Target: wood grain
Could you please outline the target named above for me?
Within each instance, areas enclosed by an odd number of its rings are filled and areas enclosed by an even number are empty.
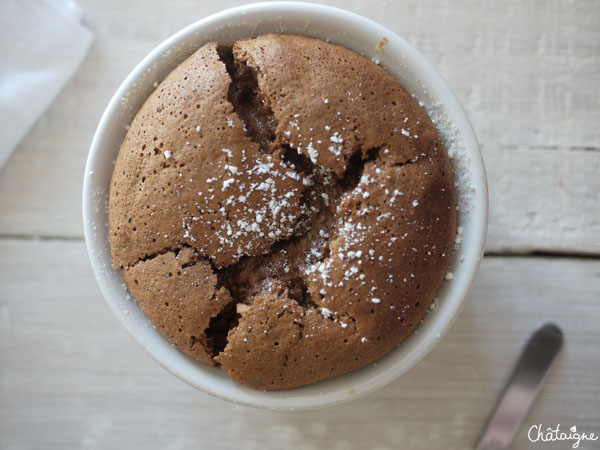
[[[490,210],[488,236],[486,251],[491,252],[543,252],[600,254],[600,152],[578,149],[557,148],[553,150],[521,147],[483,151],[488,175]]]
[[[88,265],[83,242],[1,240],[0,278],[0,446],[4,449],[39,448],[109,448],[322,449],[436,449],[464,449],[473,445],[529,332],[542,320],[554,320],[564,328],[566,342],[555,368],[525,424],[575,425],[581,430],[600,432],[600,394],[597,376],[600,371],[597,301],[600,296],[600,260],[566,258],[485,258],[468,304],[448,335],[418,366],[392,384],[367,397],[334,408],[310,412],[280,413],[232,405],[194,390],[159,367],[122,330],[104,302]],[[518,436],[515,449],[530,448],[524,429]],[[563,445],[543,445],[549,449],[567,448]]]

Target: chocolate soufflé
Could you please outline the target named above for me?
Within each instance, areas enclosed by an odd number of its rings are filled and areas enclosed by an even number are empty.
[[[127,288],[153,324],[177,349],[206,364],[220,366],[235,382],[261,390],[289,389],[340,375],[374,362],[412,333],[429,308],[445,278],[456,230],[456,204],[453,171],[440,135],[419,103],[383,68],[346,48],[303,36],[270,34],[225,45],[208,42],[177,67],[151,94],[130,125],[114,167],[109,198],[110,242],[114,267],[119,268]]]

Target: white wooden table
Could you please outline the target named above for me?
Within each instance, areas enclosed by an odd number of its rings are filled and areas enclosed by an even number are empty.
[[[80,202],[85,159],[96,124],[113,91],[135,64],[159,42],[193,20],[243,2],[226,0],[217,3],[194,0],[158,1],[78,0],[97,39],[81,69],[18,148],[0,174],[0,449],[182,449],[186,448],[246,449],[467,449],[474,445],[529,331],[542,320],[554,320],[563,327],[567,339],[555,367],[516,440],[515,448],[566,449],[571,443],[531,444],[526,429],[535,424],[600,433],[600,2],[596,0],[558,1],[452,1],[335,0],[327,3],[361,13],[396,31],[424,53],[453,87],[471,117],[483,149],[489,176],[491,211],[487,253],[467,307],[445,339],[419,365],[396,382],[367,397],[334,408],[310,412],[280,413],[232,405],[194,390],[159,367],[123,331],[104,302],[90,269],[83,239]],[[581,443],[580,448],[600,448],[600,441]]]

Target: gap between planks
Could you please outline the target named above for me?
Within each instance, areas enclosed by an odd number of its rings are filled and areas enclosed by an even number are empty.
[[[595,152],[600,152],[600,147],[592,146],[575,146],[553,145],[525,144],[527,145],[517,144],[506,144],[490,146],[480,142],[480,148],[486,151],[516,150],[533,150],[556,151],[572,151]]]
[[[22,234],[0,233],[0,241],[4,240],[27,241],[42,241],[65,242],[83,242],[85,241],[84,237],[80,236],[70,236],[48,235]]]

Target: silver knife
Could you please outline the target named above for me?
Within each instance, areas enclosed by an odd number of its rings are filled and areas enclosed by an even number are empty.
[[[560,328],[552,323],[545,323],[536,329],[528,340],[525,347],[486,427],[478,442],[476,450],[502,450],[509,449],[513,440],[535,399],[562,345],[563,339],[563,334]]]

